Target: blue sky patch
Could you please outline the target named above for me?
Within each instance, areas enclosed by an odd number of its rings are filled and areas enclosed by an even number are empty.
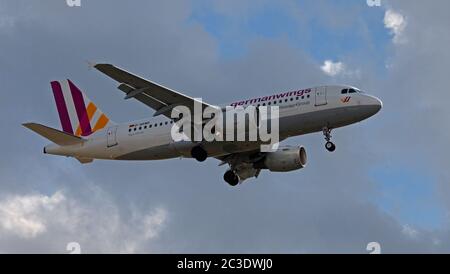
[[[431,230],[440,228],[443,224],[446,212],[444,207],[438,199],[437,201],[436,179],[431,175],[411,169],[395,167],[389,168],[383,167],[374,169],[371,174],[377,184],[377,188],[380,192],[380,196],[375,199],[375,202],[381,209],[397,218],[404,224]]]
[[[351,23],[340,25],[336,27],[320,18],[312,17],[311,3],[307,1],[298,1],[298,7],[300,14],[295,15],[284,6],[280,5],[275,2],[263,5],[250,12],[245,19],[219,13],[210,2],[195,2],[191,16],[189,20],[198,23],[218,41],[221,58],[229,59],[238,58],[244,55],[249,43],[256,38],[264,38],[268,39],[287,38],[291,46],[307,53],[319,63],[329,59],[340,62],[344,58],[356,52],[380,57],[374,59],[379,70],[384,70],[388,46],[391,42],[391,38],[383,23],[384,9],[380,8],[369,7],[362,1],[325,1],[327,7],[332,13],[335,8],[338,16],[344,17],[343,21],[349,20]],[[304,18],[297,18],[293,16],[304,16]],[[347,14],[351,18],[344,18]]]

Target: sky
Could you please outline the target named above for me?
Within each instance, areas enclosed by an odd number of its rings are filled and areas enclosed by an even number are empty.
[[[0,0],[0,78],[1,88],[0,113],[2,153],[0,160],[0,253],[67,253],[67,243],[78,242],[83,253],[366,253],[367,243],[379,242],[383,253],[450,253],[450,175],[447,146],[450,135],[447,81],[450,62],[449,1],[381,0],[381,6],[368,6],[365,0],[336,1],[328,0],[259,0],[90,1],[81,0],[81,7],[69,7],[64,0],[31,1],[23,0]],[[89,67],[88,62],[112,63],[188,95],[216,104],[287,90],[337,83],[356,86],[382,100],[385,106],[380,113],[366,121],[333,131],[333,139],[339,149],[332,155],[325,150],[323,136],[319,133],[289,139],[282,143],[307,147],[309,162],[307,168],[296,172],[275,174],[264,171],[257,180],[250,180],[236,188],[231,188],[221,179],[225,169],[213,158],[201,164],[189,159],[144,162],[96,161],[89,165],[82,165],[74,159],[43,155],[42,148],[48,142],[21,126],[23,122],[37,122],[60,128],[49,81],[70,78],[114,121],[123,122],[151,116],[154,112],[137,101],[125,100],[113,81]]]

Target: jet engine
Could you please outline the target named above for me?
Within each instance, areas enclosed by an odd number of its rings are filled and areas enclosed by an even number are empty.
[[[301,147],[286,147],[274,152],[269,152],[259,161],[254,164],[254,168],[261,169],[267,169],[273,172],[287,172],[301,169],[306,167],[307,161],[307,155],[306,151],[304,147],[300,146]]]

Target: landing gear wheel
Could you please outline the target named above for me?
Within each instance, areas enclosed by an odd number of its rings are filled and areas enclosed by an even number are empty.
[[[331,142],[327,142],[325,146],[328,151],[333,152],[337,149],[336,148],[335,144]]]
[[[224,180],[231,186],[237,186],[239,183],[239,178],[231,169],[224,174]]]
[[[325,137],[326,142],[325,146],[328,151],[333,152],[337,149],[336,148],[335,144],[331,142],[331,129],[327,128],[329,127],[324,127],[326,128],[323,128],[323,133]]]
[[[204,162],[207,158],[208,157],[207,153],[202,147],[198,146],[196,147],[194,147],[191,151],[191,156],[196,159],[196,160],[200,162]]]

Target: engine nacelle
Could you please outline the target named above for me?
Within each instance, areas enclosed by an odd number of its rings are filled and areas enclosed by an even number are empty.
[[[273,172],[287,172],[301,169],[307,166],[307,155],[306,151],[304,147],[300,146],[301,147],[293,147],[283,148],[277,151],[273,152],[268,152],[262,160],[256,163],[254,167],[260,169],[267,169]]]

